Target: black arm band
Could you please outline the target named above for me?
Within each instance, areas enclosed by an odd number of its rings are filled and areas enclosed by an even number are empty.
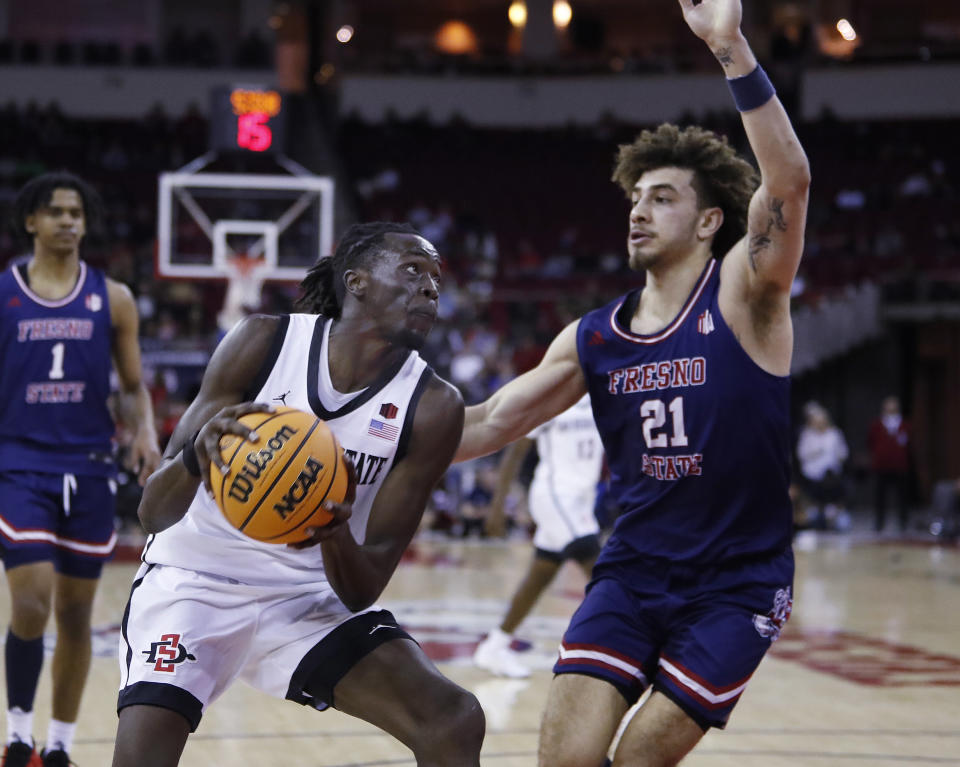
[[[199,429],[183,446],[181,452],[181,460],[188,473],[197,478],[201,477],[201,471],[194,444],[199,433]]]

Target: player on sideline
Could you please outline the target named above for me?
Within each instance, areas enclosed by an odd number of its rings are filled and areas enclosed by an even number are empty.
[[[68,173],[42,174],[26,184],[16,197],[14,222],[20,236],[32,244],[32,256],[0,273],[0,517],[0,546],[11,597],[11,621],[6,640],[7,736],[3,767],[41,764],[32,742],[33,704],[44,655],[43,636],[52,608],[57,628],[52,670],[52,713],[42,760],[44,766],[66,765],[91,657],[90,615],[102,567],[114,548],[115,468],[111,452],[115,426],[107,406],[112,358],[120,383],[120,416],[133,432],[130,459],[142,485],[160,460],[150,397],[142,381],[136,306],[129,289],[81,260],[79,247],[89,226],[95,226],[100,215],[100,200],[87,183]]]
[[[150,533],[124,618],[120,646],[121,685],[114,767],[166,767],[177,764],[189,734],[195,730],[205,709],[238,677],[270,695],[322,710],[330,706],[376,725],[411,748],[419,765],[478,765],[485,724],[477,698],[442,676],[390,613],[374,606],[416,530],[432,488],[449,465],[461,435],[464,410],[459,391],[438,377],[416,353],[436,319],[441,262],[433,246],[408,225],[375,223],[350,227],[332,257],[320,259],[303,282],[302,314],[247,317],[228,334],[213,354],[199,392],[172,436],[163,467],[148,481],[138,515]],[[229,526],[210,496],[209,460],[227,468],[217,449],[221,435],[231,433],[253,438],[238,416],[280,403],[315,413],[327,423],[355,464],[355,500],[332,505],[335,521],[314,531],[310,544],[293,547],[256,542]]]
[[[598,522],[594,512],[603,458],[603,445],[593,420],[589,397],[585,396],[572,407],[509,446],[501,460],[497,487],[486,522],[488,533],[503,536],[505,497],[531,447],[536,444],[539,458],[528,493],[528,508],[536,525],[533,556],[526,574],[516,589],[501,623],[478,646],[473,658],[474,664],[499,676],[522,678],[529,676],[530,671],[510,648],[513,633],[530,612],[566,560],[575,560],[589,578],[600,548]]]
[[[789,292],[802,253],[809,180],[808,163],[787,116],[740,30],[740,0],[679,0],[686,23],[707,44],[724,69],[760,170],[759,189],[752,168],[714,135],[700,129],[664,125],[621,148],[614,177],[631,196],[628,248],[631,267],[646,270],[645,286],[567,326],[552,343],[540,364],[468,411],[458,459],[490,453],[564,410],[588,390],[622,512],[597,562],[587,594],[565,633],[540,730],[539,764],[554,767],[601,766],[623,714],[649,684],[654,693],[628,725],[613,757],[615,765],[674,765],[693,748],[708,727],[723,727],[742,691],[790,612],[793,565],[791,545],[789,387],[792,344]]]

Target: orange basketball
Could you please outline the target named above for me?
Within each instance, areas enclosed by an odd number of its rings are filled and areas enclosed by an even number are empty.
[[[273,413],[260,412],[241,416],[240,422],[256,431],[260,439],[254,443],[233,435],[225,435],[220,442],[221,454],[231,470],[225,476],[211,463],[211,482],[216,501],[226,518],[233,526],[256,540],[272,543],[293,543],[307,539],[306,528],[326,525],[333,516],[321,506],[325,501],[342,502],[348,488],[348,475],[341,446],[326,424],[313,414],[290,408],[279,408]]]

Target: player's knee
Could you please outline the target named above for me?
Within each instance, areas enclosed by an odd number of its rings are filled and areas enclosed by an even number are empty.
[[[32,639],[42,635],[50,615],[51,603],[50,595],[35,591],[26,592],[13,594],[11,602],[11,627],[16,635],[23,639]]]
[[[433,752],[445,754],[448,758],[455,754],[465,756],[478,755],[483,741],[485,730],[485,718],[478,700],[473,694],[458,688],[456,693],[446,697],[424,734],[423,748]]]
[[[584,722],[579,726],[572,727],[567,719],[550,718],[549,711],[541,727],[538,752],[538,767],[602,767],[607,764],[607,751],[609,747],[609,739]]]
[[[69,631],[78,635],[89,636],[89,632],[91,621],[92,604],[85,601],[69,601],[62,604],[56,604],[55,615],[58,628],[62,631]]]

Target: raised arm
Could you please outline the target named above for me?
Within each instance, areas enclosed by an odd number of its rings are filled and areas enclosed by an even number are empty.
[[[218,345],[205,371],[199,392],[178,423],[165,452],[162,466],[147,481],[138,511],[142,525],[147,532],[158,532],[174,524],[182,518],[193,498],[201,481],[209,488],[209,461],[216,460],[222,469],[226,468],[217,448],[221,436],[229,432],[246,438],[251,431],[236,420],[245,413],[273,409],[268,405],[250,403],[240,404],[248,387],[254,379],[266,355],[279,323],[278,318],[254,314],[243,320]],[[182,449],[187,440],[193,440],[202,477],[190,474],[182,460]]]
[[[325,570],[332,586],[345,605],[355,611],[369,607],[382,593],[418,527],[431,492],[448,467],[461,435],[464,413],[462,398],[456,389],[435,376],[424,392],[416,411],[408,452],[390,471],[377,494],[371,509],[364,541],[359,545],[346,524],[321,542]]]
[[[790,290],[802,256],[810,177],[808,160],[783,107],[740,29],[742,8],[740,0],[678,0],[689,28],[707,44],[724,70],[761,173],[761,182],[749,205],[747,235],[725,256],[721,278],[721,307],[750,356],[770,371],[782,374],[789,372],[792,337],[789,315]]]
[[[463,434],[454,462],[459,462],[491,453],[524,436],[534,428],[567,409],[579,400],[587,391],[576,347],[577,320],[569,325],[554,339],[540,363],[536,367],[504,385],[485,402],[467,408]]]

